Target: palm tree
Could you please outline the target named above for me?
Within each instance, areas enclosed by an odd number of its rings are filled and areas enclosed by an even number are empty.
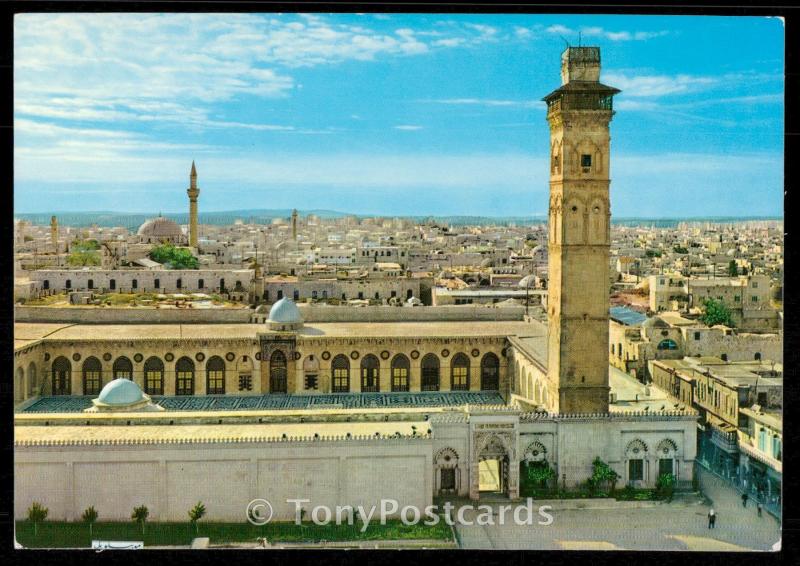
[[[45,521],[48,514],[49,510],[38,502],[34,501],[28,510],[28,520],[34,524],[34,535],[37,536],[38,534],[38,523]]]
[[[202,502],[198,502],[193,508],[188,511],[188,513],[190,520],[190,524],[194,525],[196,536],[198,533],[198,522],[206,513],[206,509]]]
[[[134,508],[131,518],[140,525],[143,537],[145,533],[145,523],[149,515],[149,509],[144,505]]]
[[[93,537],[93,524],[97,521],[98,513],[92,505],[83,512],[82,516],[82,520],[89,525],[90,541]]]

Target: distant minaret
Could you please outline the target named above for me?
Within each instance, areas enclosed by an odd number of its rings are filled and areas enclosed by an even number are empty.
[[[189,198],[190,205],[189,216],[189,245],[192,247],[197,248],[198,241],[197,224],[197,202],[200,192],[199,188],[197,186],[197,174],[194,161],[193,160],[190,175],[190,186],[187,190],[187,194]]]
[[[292,220],[292,236],[293,240],[297,240],[297,223],[298,213],[296,209],[294,209],[291,216]]]
[[[55,255],[57,255],[59,250],[58,249],[58,222],[56,216],[51,216],[50,226],[51,232],[51,242],[53,246]]]

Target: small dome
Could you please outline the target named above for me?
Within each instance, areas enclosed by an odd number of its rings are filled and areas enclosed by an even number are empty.
[[[517,286],[524,288],[535,285],[536,275],[530,274],[520,279]]]
[[[131,405],[142,402],[145,398],[141,388],[134,382],[130,380],[122,378],[118,378],[113,380],[104,386],[97,399],[100,403],[113,406],[124,406]]]
[[[303,320],[300,311],[293,301],[285,297],[275,303],[270,310],[268,322],[271,322],[285,324],[295,324],[302,323]]]
[[[140,236],[155,238],[180,238],[183,234],[181,229],[177,223],[167,218],[162,217],[158,217],[147,221],[141,225],[137,233]]]

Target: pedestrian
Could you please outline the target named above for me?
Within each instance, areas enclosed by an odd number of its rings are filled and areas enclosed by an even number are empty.
[[[746,493],[743,493],[742,496],[742,501],[743,507],[746,507],[748,497]]]
[[[759,501],[757,505],[757,513],[759,517],[762,517],[762,509],[763,507],[761,502]]]
[[[708,528],[711,529],[715,528],[715,524],[716,516],[715,512],[713,508],[711,508],[708,514]]]

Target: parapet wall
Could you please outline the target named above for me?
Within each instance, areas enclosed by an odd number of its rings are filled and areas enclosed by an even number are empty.
[[[435,307],[431,306],[415,307],[393,307],[383,306],[349,307],[305,305],[298,305],[306,323],[307,322],[399,322],[450,321],[522,321],[525,313],[524,306],[500,307],[494,308],[483,306],[477,306]]]
[[[15,322],[49,322],[95,324],[153,324],[226,323],[248,323],[253,311],[248,308],[190,309],[121,308],[107,307],[67,307],[19,306],[15,307]]]
[[[15,310],[15,322],[48,322],[94,324],[148,324],[241,323],[260,322],[266,319],[266,313],[254,316],[254,311],[248,308],[186,309],[161,308],[66,307],[28,306],[16,305]],[[434,307],[401,307],[373,306],[369,307],[321,306],[299,304],[300,310],[306,322],[413,322],[436,321],[523,321],[525,310],[523,306],[491,308],[483,306]]]

